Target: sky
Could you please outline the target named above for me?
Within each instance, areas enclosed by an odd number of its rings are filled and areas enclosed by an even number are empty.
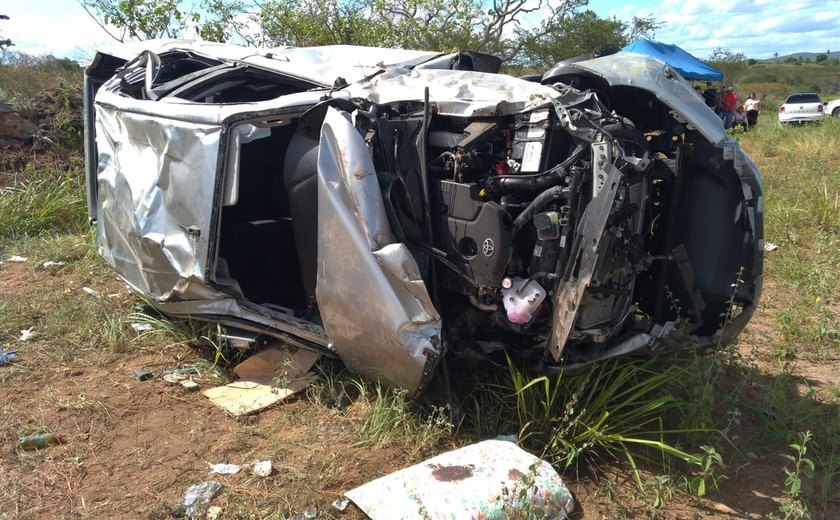
[[[663,43],[676,44],[699,58],[707,58],[715,48],[722,47],[758,59],[799,52],[840,51],[840,0],[731,0],[723,2],[712,2],[708,0],[590,0],[588,7],[602,17],[615,17],[622,20],[629,20],[636,16],[652,15],[665,25],[655,33],[655,39]],[[0,35],[15,42],[13,49],[35,55],[50,54],[83,62],[91,57],[95,48],[114,42],[87,14],[76,0],[0,0],[0,13],[9,16],[10,20],[0,20]]]

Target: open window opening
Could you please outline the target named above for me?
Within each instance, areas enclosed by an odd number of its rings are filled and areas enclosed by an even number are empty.
[[[271,121],[240,125],[231,129],[225,180],[216,277],[218,284],[230,286],[232,291],[244,299],[275,311],[300,317],[305,315],[309,303],[303,284],[293,226],[293,216],[289,195],[284,182],[284,161],[289,144],[298,124],[295,119],[286,118]]]

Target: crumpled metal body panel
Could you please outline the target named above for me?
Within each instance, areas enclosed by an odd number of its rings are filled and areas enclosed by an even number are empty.
[[[100,206],[97,221],[97,243],[99,254],[136,289],[147,296],[159,301],[215,298],[223,295],[203,284],[208,251],[208,240],[211,223],[211,206],[215,189],[215,177],[207,172],[215,172],[221,128],[217,125],[198,124],[133,113],[98,104],[96,108],[97,142],[99,157],[97,176]]]
[[[362,137],[344,114],[330,107],[323,123],[318,161],[318,262],[316,295],[325,329],[333,342],[332,346],[349,368],[378,379],[387,385],[402,388],[413,394],[420,389],[441,351],[441,319],[429,296],[415,260],[404,244],[396,242],[388,222],[373,162]]]
[[[429,98],[435,105],[437,114],[459,116],[483,116],[516,114],[551,104],[559,95],[557,91],[547,86],[500,74],[490,74],[462,71],[427,69],[413,69],[393,68],[367,81],[351,85],[346,88],[353,96],[367,99],[374,103],[385,104],[400,101],[424,101],[425,88],[429,87]]]
[[[122,58],[128,62],[147,50],[159,54],[170,51],[187,51],[214,58],[254,65],[264,69],[288,75],[308,79],[329,87],[340,76],[348,82],[358,81],[381,68],[408,62],[423,62],[442,55],[438,52],[398,49],[376,48],[348,45],[338,45],[315,47],[286,47],[264,48],[244,47],[201,40],[159,39],[118,44],[100,49],[100,53]]]
[[[559,75],[581,73],[591,73],[603,78],[611,86],[633,87],[649,91],[671,109],[677,118],[682,120],[695,129],[706,139],[722,151],[722,159],[730,161],[741,182],[742,194],[754,244],[750,279],[736,288],[736,295],[752,301],[752,305],[746,307],[735,317],[728,321],[725,327],[714,336],[695,337],[691,340],[701,347],[732,343],[745,327],[756,309],[762,291],[764,255],[764,199],[761,175],[756,165],[735,140],[730,139],[724,129],[720,119],[696,94],[691,84],[665,63],[653,57],[630,52],[622,52],[587,60],[562,63],[543,75],[544,81]],[[676,349],[678,344],[688,341],[671,333],[673,328],[666,328],[653,338],[645,334],[631,337],[616,348],[617,352],[635,351],[644,348],[652,351]],[[558,323],[563,319],[556,319],[550,347],[556,356],[563,347],[557,342],[562,336],[558,331]]]
[[[594,59],[566,63],[546,73],[543,77],[548,78],[559,73],[565,74],[583,71],[593,73],[604,78],[613,86],[624,86],[638,88],[652,92],[662,101],[691,124],[711,143],[719,143],[727,139],[721,119],[699,99],[691,85],[665,63],[653,57],[631,52],[622,51]]]

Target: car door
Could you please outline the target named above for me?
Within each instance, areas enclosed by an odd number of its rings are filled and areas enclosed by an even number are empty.
[[[318,163],[318,257],[316,295],[323,323],[335,350],[350,369],[379,380],[385,384],[405,389],[412,395],[418,394],[429,380],[442,350],[440,317],[432,302],[415,260],[406,245],[396,240],[388,222],[374,165],[365,142],[345,112],[330,107],[322,125]]]

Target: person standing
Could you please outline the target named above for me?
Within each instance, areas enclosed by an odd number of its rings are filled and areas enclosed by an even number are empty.
[[[737,95],[734,91],[733,87],[728,86],[722,96],[721,102],[722,106],[721,118],[723,118],[724,128],[728,129],[732,127],[737,104]]]
[[[761,101],[756,96],[755,92],[750,92],[747,99],[744,102],[743,107],[746,113],[747,125],[751,128],[757,124],[757,118],[761,111]]]
[[[704,99],[705,103],[712,111],[717,113],[716,108],[718,100],[718,90],[711,84],[713,83],[706,81],[706,88],[703,94]]]

